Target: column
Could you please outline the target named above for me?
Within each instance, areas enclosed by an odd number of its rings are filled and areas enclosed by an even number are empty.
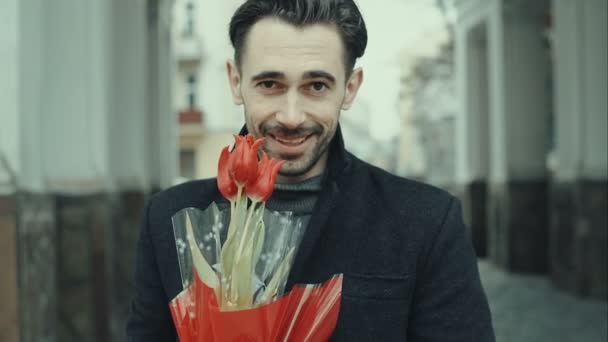
[[[178,174],[177,119],[173,111],[171,89],[173,67],[171,37],[171,10],[172,0],[147,0],[146,25],[147,29],[146,46],[148,57],[146,63],[147,81],[146,98],[146,129],[147,163],[150,174],[150,182],[158,189],[166,188],[174,182]]]
[[[103,261],[108,269],[106,295],[109,336],[108,341],[126,341],[125,324],[133,291],[133,270],[141,210],[151,190],[160,188],[157,178],[152,175],[160,166],[150,164],[151,149],[157,149],[160,143],[157,133],[149,130],[150,121],[155,119],[156,112],[150,112],[148,103],[150,99],[148,88],[148,61],[153,57],[148,50],[148,0],[111,0],[110,54],[111,96],[108,125],[110,132],[109,150],[110,170],[112,187],[104,197],[107,208],[105,239],[106,247]]]
[[[550,197],[551,246],[550,251],[551,279],[560,287],[578,294],[607,299],[608,282],[606,272],[608,265],[606,248],[608,224],[606,209],[608,205],[608,157],[606,151],[608,130],[607,82],[606,78],[607,68],[606,20],[607,4],[601,0],[590,0],[577,2],[554,0],[552,4],[554,23],[552,30],[555,83],[554,161]]]
[[[490,98],[489,161],[488,216],[489,256],[498,264],[511,271],[528,272],[547,272],[548,245],[546,160],[550,114],[549,62],[547,49],[543,44],[542,36],[548,5],[545,1],[504,1],[493,1],[489,22]]]
[[[14,205],[14,220],[16,231],[17,268],[19,327],[19,337],[21,341],[56,341],[58,336],[56,331],[58,302],[56,268],[58,264],[57,247],[55,243],[57,235],[54,213],[55,209],[54,202],[45,184],[43,150],[44,142],[43,131],[45,114],[42,94],[46,91],[44,85],[45,74],[50,66],[42,64],[42,59],[47,57],[43,47],[46,42],[44,34],[45,28],[44,14],[46,9],[45,1],[18,2],[17,12],[13,16],[17,21],[16,31],[17,43],[14,50],[19,56],[18,63],[13,66],[16,73],[16,83],[15,92],[11,95],[16,104],[15,113],[17,117],[15,131],[18,143],[13,151],[15,157],[12,177]]]
[[[108,338],[108,309],[105,294],[108,272],[104,260],[107,244],[104,235],[108,226],[107,202],[105,196],[112,186],[109,158],[110,122],[111,76],[109,27],[111,23],[109,2],[100,1],[75,2],[68,0],[58,0],[51,3],[45,1],[42,13],[43,57],[39,62],[44,68],[40,85],[41,146],[44,182],[55,206],[54,217],[56,224],[57,274],[57,300],[58,304],[56,332],[58,341],[77,340],[95,341]]]
[[[475,249],[478,256],[483,257],[487,256],[487,228],[486,199],[489,157],[489,98],[488,39],[489,3],[485,1],[470,1],[458,1],[459,10],[458,21],[456,27],[456,52],[455,56],[457,88],[459,102],[459,113],[456,119],[456,184],[453,190],[459,197],[463,204],[464,216]]]

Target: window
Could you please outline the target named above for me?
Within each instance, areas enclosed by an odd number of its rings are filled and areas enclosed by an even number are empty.
[[[196,86],[197,82],[196,75],[192,74],[189,74],[187,78],[187,88],[188,97],[187,99],[190,110],[196,108]]]
[[[189,37],[193,35],[194,33],[194,5],[192,1],[189,1],[186,5],[186,26],[184,31],[184,35]]]
[[[194,179],[196,174],[195,169],[195,151],[191,149],[180,149],[180,157],[179,161],[180,165],[180,176],[186,178],[190,179]]]

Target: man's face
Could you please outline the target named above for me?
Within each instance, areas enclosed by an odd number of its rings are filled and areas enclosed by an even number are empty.
[[[346,81],[343,44],[335,26],[317,24],[299,28],[274,18],[265,18],[254,24],[247,37],[239,70],[232,62],[228,62],[228,72],[235,103],[244,105],[246,124],[248,129],[254,136],[266,138],[263,148],[270,157],[286,160],[279,173],[279,182],[296,182],[322,173],[326,165],[328,147],[336,131],[341,109],[349,109],[362,80],[362,70],[355,70]]]

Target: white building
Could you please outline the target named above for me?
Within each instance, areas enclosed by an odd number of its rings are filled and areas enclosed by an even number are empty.
[[[226,60],[233,55],[228,35],[228,27],[231,16],[241,1],[231,0],[176,0],[173,9],[173,40],[175,44],[175,62],[176,66],[173,83],[174,87],[174,112],[180,116],[179,136],[181,176],[188,179],[216,177],[217,163],[221,149],[233,142],[233,134],[237,133],[244,123],[243,110],[233,104],[226,72]]]
[[[1,0],[0,5],[0,164],[0,228],[2,281],[0,286],[0,341],[122,340],[123,325],[130,295],[134,245],[137,235],[140,210],[149,192],[171,185],[177,175],[177,127],[172,110],[171,85],[170,0]]]
[[[474,240],[481,244],[485,239],[491,259],[511,271],[549,272],[556,284],[576,292],[607,298],[606,251],[607,237],[606,218],[608,165],[607,50],[607,4],[606,0],[554,1],[494,0],[455,0],[456,18],[456,52],[457,88],[460,100],[456,134],[456,180],[454,188],[464,200],[468,219],[472,226]]]

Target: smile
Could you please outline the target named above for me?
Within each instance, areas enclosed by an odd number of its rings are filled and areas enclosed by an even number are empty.
[[[308,138],[312,136],[312,135],[313,134],[302,137],[290,137],[292,138],[284,137],[278,137],[274,135],[270,135],[271,138],[284,145],[291,146],[297,146],[301,144],[307,140]]]
[[[314,134],[310,134],[305,136],[298,136],[288,137],[284,136],[278,137],[269,133],[268,136],[276,144],[277,152],[289,155],[294,155],[302,153],[305,151],[308,145],[308,142]]]
[[[274,136],[273,137],[274,139],[282,144],[293,146],[299,145],[300,144],[307,140],[309,136],[302,137],[298,138],[281,138]]]

